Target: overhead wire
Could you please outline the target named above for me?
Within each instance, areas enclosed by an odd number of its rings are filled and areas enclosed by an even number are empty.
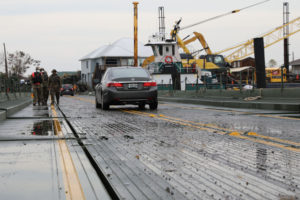
[[[243,10],[259,5],[269,1],[272,1],[270,0],[266,0],[259,2],[242,8],[241,9],[237,9],[220,15],[214,16],[216,17],[209,18],[205,20],[189,25],[182,27],[180,27],[180,30],[183,30],[194,26],[208,22],[225,16],[232,14],[237,13]]]

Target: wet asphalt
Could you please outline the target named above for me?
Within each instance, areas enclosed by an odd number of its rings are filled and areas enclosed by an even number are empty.
[[[239,109],[164,102],[159,102],[158,110],[140,110],[135,106],[111,106],[110,110],[104,111],[95,107],[95,100],[93,96],[63,96],[59,107],[62,112],[56,109],[63,133],[79,175],[79,178],[87,199],[109,199],[102,185],[82,149],[75,139],[74,132],[78,135],[85,148],[90,154],[92,158],[120,199],[247,199],[300,199],[300,114],[291,112],[262,110]],[[0,153],[1,157],[0,174],[0,199],[65,199],[65,189],[58,157],[58,147],[55,141],[59,139],[53,132],[53,120],[52,113],[49,107],[34,107],[30,106],[0,122]]]
[[[140,110],[135,106],[113,106],[107,111],[95,108],[94,97],[90,96],[63,97],[60,107],[65,114],[76,131],[87,138],[84,142],[93,156],[121,197],[128,199],[282,199],[286,198],[295,199],[300,198],[300,127],[299,114],[293,112],[258,110],[236,109],[164,102],[160,102],[157,111],[149,110],[147,106],[145,110]]]

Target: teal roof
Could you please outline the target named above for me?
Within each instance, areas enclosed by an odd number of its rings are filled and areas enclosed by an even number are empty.
[[[57,72],[58,76],[62,76],[66,74],[67,75],[77,75],[78,73],[78,71],[59,71],[61,72]]]

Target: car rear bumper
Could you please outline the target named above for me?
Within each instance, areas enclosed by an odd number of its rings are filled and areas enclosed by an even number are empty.
[[[104,95],[103,98],[104,102],[110,104],[110,105],[129,104],[147,103],[151,103],[157,101],[157,89],[155,88],[151,89],[151,87],[149,90],[135,91],[119,91],[115,89],[108,90],[102,95]]]
[[[68,91],[61,91],[61,95],[73,95],[74,93],[74,91],[70,90]]]

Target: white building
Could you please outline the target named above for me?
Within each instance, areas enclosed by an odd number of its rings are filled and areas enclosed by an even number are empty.
[[[80,59],[81,65],[81,76],[82,82],[86,83],[88,86],[92,87],[93,74],[97,65],[103,74],[107,67],[126,66],[133,66],[134,60],[134,42],[132,38],[122,38],[109,45],[105,45],[93,51],[87,55]],[[138,65],[141,65],[145,58],[149,57],[149,56],[153,55],[151,48],[146,46],[140,42],[138,42]]]
[[[291,62],[290,61],[290,65],[293,66],[291,68],[291,72],[296,75],[300,75],[300,59],[296,59],[298,60],[295,60]]]

